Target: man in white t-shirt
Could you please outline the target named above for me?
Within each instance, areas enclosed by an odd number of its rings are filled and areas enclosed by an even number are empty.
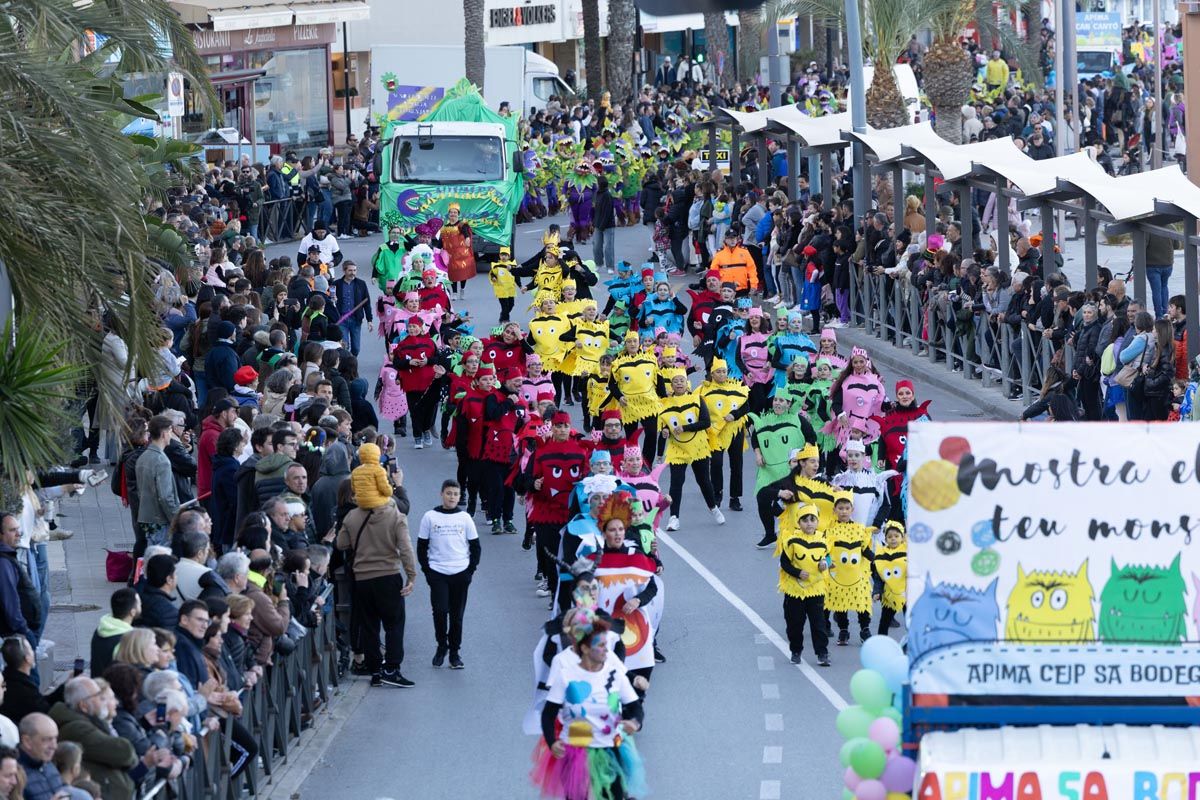
[[[312,231],[303,238],[299,245],[297,255],[297,263],[302,264],[306,261],[309,248],[315,245],[320,249],[321,261],[329,266],[331,270],[342,261],[343,256],[336,236],[328,231],[326,223],[318,219],[314,224]]]
[[[460,655],[463,621],[470,582],[480,560],[481,548],[477,531],[471,516],[458,508],[461,492],[460,484],[455,480],[449,479],[443,482],[441,493],[441,505],[425,513],[421,521],[418,534],[418,561],[429,585],[437,646],[432,662],[434,667],[442,667],[448,653],[450,669],[462,669],[464,665]]]

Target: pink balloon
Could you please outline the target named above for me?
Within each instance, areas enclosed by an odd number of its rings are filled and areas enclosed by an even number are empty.
[[[874,779],[868,779],[861,782],[855,791],[856,800],[886,800],[887,790],[882,782]]]
[[[853,767],[848,766],[845,770],[844,775],[844,784],[849,790],[854,791],[863,780],[854,770]]]
[[[881,776],[880,780],[887,790],[891,792],[901,792],[908,793],[913,791],[916,765],[912,759],[906,756],[897,756],[889,759]]]
[[[868,735],[870,739],[880,745],[886,751],[890,751],[897,747],[900,733],[897,724],[891,719],[887,717],[880,717],[871,723],[868,730]]]

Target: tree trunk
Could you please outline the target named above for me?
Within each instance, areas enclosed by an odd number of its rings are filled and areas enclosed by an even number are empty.
[[[866,111],[867,121],[871,126],[879,129],[900,127],[908,123],[903,97],[900,92],[893,73],[890,69],[882,69],[877,66],[874,72],[872,82],[866,91]]]
[[[714,85],[724,87],[731,84],[730,76],[733,70],[729,60],[728,33],[724,12],[705,12],[704,17],[706,45],[706,59]],[[723,72],[717,69],[723,65]]]
[[[759,70],[762,47],[762,14],[761,9],[747,10],[738,11],[738,29],[737,33],[738,55],[738,79],[744,82],[752,81]]]
[[[465,76],[483,92],[485,77],[485,15],[484,0],[463,0],[464,20]]]
[[[934,128],[940,137],[953,144],[962,144],[961,108],[968,101],[973,77],[971,72],[972,64],[970,57],[957,41],[950,39],[934,43],[926,56],[924,89],[934,111]]]
[[[633,0],[609,0],[609,30],[606,42],[606,50],[608,85],[612,102],[624,105],[632,98],[635,90],[633,83],[633,61],[636,44],[637,12]]]
[[[585,76],[587,96],[598,103],[603,90],[602,54],[600,37],[599,8],[597,2],[584,2],[582,10],[584,34],[584,42]]]

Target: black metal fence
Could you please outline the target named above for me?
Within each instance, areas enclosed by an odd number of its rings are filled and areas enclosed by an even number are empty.
[[[326,707],[331,698],[340,693],[337,663],[335,616],[327,613],[319,625],[298,641],[295,650],[286,656],[277,655],[261,680],[242,696],[243,714],[239,719],[252,734],[259,749],[259,759],[249,759],[237,774],[233,774],[236,763],[229,758],[233,749],[233,718],[226,718],[219,729],[201,736],[190,767],[174,781],[157,781],[142,794],[143,800],[171,798],[182,800],[237,800],[246,790],[254,797],[270,782],[278,767],[288,762],[289,749],[295,745],[302,731],[319,723],[318,709]]]

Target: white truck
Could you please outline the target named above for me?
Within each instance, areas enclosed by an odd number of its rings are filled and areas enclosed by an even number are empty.
[[[528,115],[529,111],[543,109],[552,95],[571,96],[572,90],[560,79],[557,64],[521,46],[492,46],[485,49],[485,72],[483,94],[489,108],[497,110],[502,102],[508,102],[514,116]],[[426,89],[436,96],[439,90],[446,90],[465,74],[465,50],[463,46],[445,45],[387,45],[372,47],[372,117],[386,116],[391,109],[394,98],[384,87],[386,76],[392,76],[394,83],[400,86]]]

